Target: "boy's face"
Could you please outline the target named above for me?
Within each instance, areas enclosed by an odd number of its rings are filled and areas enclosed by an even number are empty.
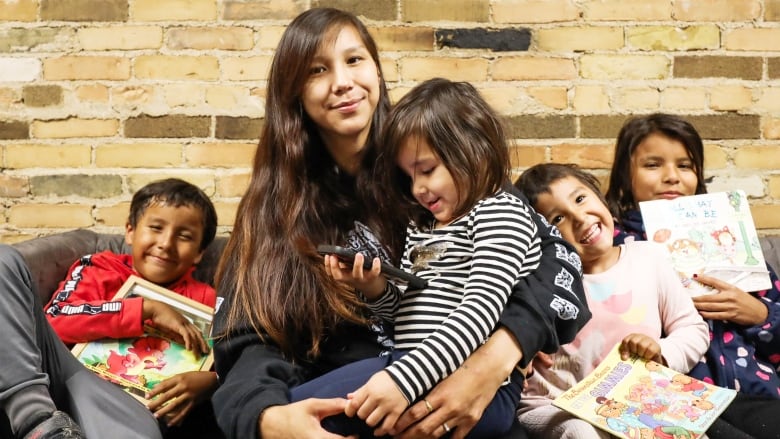
[[[159,285],[167,285],[179,279],[195,264],[201,260],[203,253],[200,248],[203,237],[203,217],[200,210],[191,206],[174,207],[159,203],[154,203],[146,208],[135,228],[127,223],[125,237],[127,244],[132,247],[133,266],[140,276]]]
[[[564,239],[573,245],[581,257],[585,271],[591,273],[603,271],[615,263],[619,252],[618,248],[613,246],[614,221],[608,209],[596,193],[576,178],[570,176],[554,181],[550,186],[550,193],[539,193],[535,207],[550,223],[558,227]]]

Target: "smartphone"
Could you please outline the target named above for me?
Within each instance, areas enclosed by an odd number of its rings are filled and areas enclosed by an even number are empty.
[[[412,289],[422,289],[427,287],[427,281],[419,277],[386,263],[381,262],[381,272],[389,276],[394,277],[407,282]],[[331,245],[319,245],[316,250],[322,255],[334,255],[340,260],[349,264],[353,264],[356,253],[354,250],[339,246]],[[363,268],[367,270],[371,270],[373,262],[371,258],[366,257],[364,261]]]

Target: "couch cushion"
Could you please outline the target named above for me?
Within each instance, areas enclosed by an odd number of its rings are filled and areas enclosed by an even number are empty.
[[[70,231],[33,239],[14,244],[15,248],[20,251],[29,266],[37,292],[43,304],[47,303],[60,281],[64,279],[70,266],[79,258],[84,255],[108,250],[118,253],[129,253],[130,249],[124,242],[124,234],[104,234],[85,229],[78,229]],[[207,249],[194,274],[195,278],[213,285],[213,278],[217,263],[227,240],[223,237],[218,237]]]

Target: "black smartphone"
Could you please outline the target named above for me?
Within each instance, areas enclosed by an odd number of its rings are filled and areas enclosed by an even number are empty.
[[[381,273],[394,277],[407,282],[412,289],[422,289],[427,287],[427,281],[419,277],[386,263],[382,262],[381,267]],[[339,246],[331,245],[319,245],[316,250],[322,255],[335,255],[340,260],[349,264],[353,264],[356,253],[354,250]],[[372,258],[366,257],[363,265],[364,269],[370,270],[372,267]]]

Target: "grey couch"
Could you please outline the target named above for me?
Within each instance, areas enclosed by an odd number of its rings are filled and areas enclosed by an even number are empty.
[[[129,252],[129,247],[125,244],[123,234],[103,234],[84,229],[79,229],[21,242],[13,245],[21,252],[28,264],[38,288],[37,290],[43,304],[47,303],[58,284],[65,276],[69,267],[81,256],[105,250],[124,253]],[[202,260],[195,271],[195,278],[213,285],[214,274],[218,260],[227,240],[225,237],[218,237],[207,249]],[[763,251],[767,261],[776,270],[780,269],[780,236],[760,237]]]

